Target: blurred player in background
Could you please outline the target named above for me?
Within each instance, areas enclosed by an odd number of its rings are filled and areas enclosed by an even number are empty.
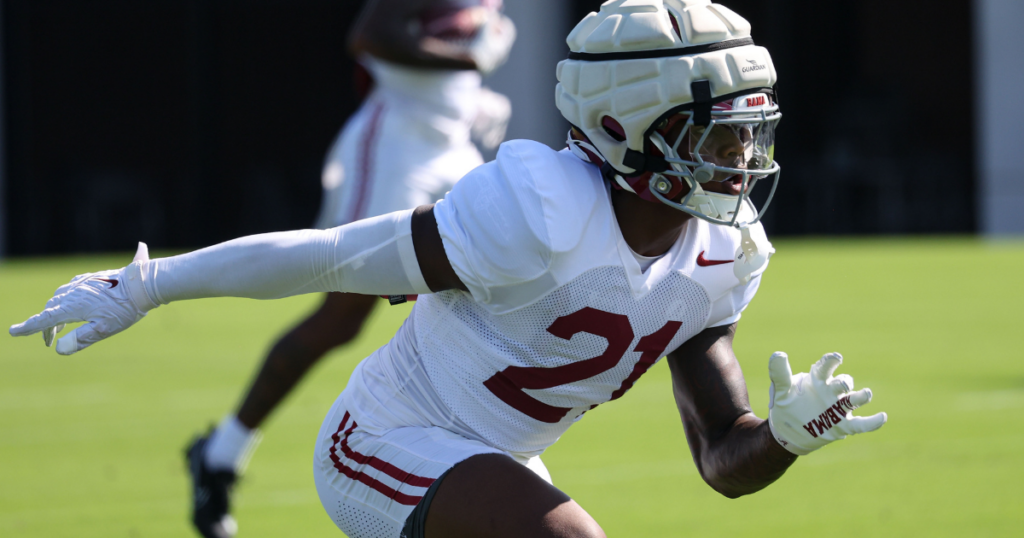
[[[58,353],[72,354],[141,320],[147,311],[172,301],[221,296],[268,299],[325,290],[377,294],[423,294],[394,338],[359,364],[321,426],[314,452],[314,478],[324,509],[340,529],[351,538],[605,538],[602,528],[583,508],[555,486],[539,456],[593,407],[618,399],[663,356],[668,361],[677,408],[694,463],[707,485],[731,499],[756,492],[776,481],[800,457],[850,435],[878,430],[886,421],[885,412],[866,417],[851,414],[873,398],[870,389],[856,390],[849,374],[833,375],[843,358],[828,352],[805,373],[793,374],[786,353],[776,352],[767,361],[771,382],[767,420],[754,416],[733,341],[742,313],[756,293],[773,249],[759,221],[771,198],[758,210],[749,195],[759,181],[777,182],[781,166],[774,160],[775,128],[782,117],[774,88],[777,78],[768,50],[753,43],[750,23],[724,6],[704,0],[611,0],[582,20],[567,38],[571,53],[557,68],[556,105],[572,126],[566,151],[523,140],[503,144],[495,161],[474,169],[439,202],[322,231],[306,230],[245,237],[180,256],[150,260],[144,244],[128,267],[78,276],[58,290],[43,312],[10,329],[15,336],[42,332],[47,343],[66,322],[87,321],[57,342]]]
[[[490,150],[502,141],[511,110],[508,98],[481,86],[481,78],[504,62],[515,37],[513,22],[501,14],[501,0],[371,0],[364,8],[350,35],[350,49],[363,69],[357,73],[357,82],[366,93],[362,107],[350,118],[328,152],[323,172],[323,204],[315,227],[325,229],[367,218],[434,202],[444,196],[459,178],[484,162],[471,137]],[[380,297],[329,292],[320,308],[278,340],[271,349],[236,414],[228,415],[209,436],[196,439],[186,452],[193,483],[193,522],[203,537],[233,536],[237,525],[229,514],[231,488],[258,441],[258,428],[316,362],[329,351],[354,339]]]

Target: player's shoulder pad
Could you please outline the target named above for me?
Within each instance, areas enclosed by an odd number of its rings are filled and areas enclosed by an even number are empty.
[[[579,244],[599,199],[598,195],[604,187],[598,168],[582,161],[567,151],[556,151],[542,143],[526,140],[514,140],[501,144],[496,159],[502,175],[524,210],[535,215],[528,220],[532,232],[547,243],[553,253],[569,251]]]
[[[503,143],[495,161],[477,167],[457,183],[448,195],[435,206],[434,214],[451,265],[477,301],[497,311],[504,311],[521,304],[523,297],[533,298],[556,283],[550,271],[562,254],[578,246],[596,205],[600,179],[575,162],[575,157],[562,155],[539,143],[524,141]]]

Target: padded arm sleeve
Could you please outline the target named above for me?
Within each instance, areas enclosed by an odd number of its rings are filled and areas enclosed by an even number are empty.
[[[411,236],[412,209],[388,214],[326,230],[305,230],[254,235],[233,240],[187,254],[148,261],[141,271],[147,292],[155,303],[164,304],[180,300],[210,297],[242,297],[260,299],[273,299],[308,293],[335,291],[378,295],[430,293],[420,271]]]

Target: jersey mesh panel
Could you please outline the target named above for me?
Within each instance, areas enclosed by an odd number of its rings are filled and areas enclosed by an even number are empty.
[[[630,374],[642,355],[634,350],[640,339],[657,331],[670,321],[682,322],[665,351],[671,351],[702,330],[709,314],[711,302],[704,287],[680,272],[669,273],[647,294],[639,298],[633,295],[622,266],[605,266],[588,270],[531,305],[506,314],[492,315],[464,292],[448,291],[423,297],[414,310],[417,342],[425,369],[442,400],[457,417],[495,447],[513,452],[537,453],[553,443],[579,417],[592,406],[608,401],[613,393]],[[580,332],[567,341],[546,331],[557,318],[571,314],[587,307],[626,316],[634,334],[626,351],[615,366],[592,377],[547,389],[523,391],[545,404],[571,409],[558,423],[546,423],[532,418],[496,397],[483,383],[508,366],[552,368],[602,355],[610,344],[606,337]]]
[[[335,522],[344,533],[351,538],[395,538],[397,533],[394,525],[373,515],[366,510],[339,502],[334,514]]]

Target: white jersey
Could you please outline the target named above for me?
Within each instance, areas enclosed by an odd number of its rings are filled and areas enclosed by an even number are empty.
[[[456,145],[469,144],[471,126],[478,113],[482,81],[481,75],[475,70],[453,70],[431,69],[409,67],[389,62],[368,55],[359,59],[374,78],[374,88],[370,98],[382,100],[407,120],[407,129],[416,130],[418,135],[437,142]],[[392,151],[401,152],[401,147],[394,147]]]
[[[439,426],[518,456],[540,454],[589,409],[621,396],[660,358],[706,328],[734,323],[755,294],[763,268],[744,284],[735,276],[731,265],[741,237],[737,230],[690,218],[674,246],[644,272],[622,236],[612,208],[609,188],[596,166],[583,162],[567,151],[556,152],[537,142],[516,141],[503,144],[496,160],[472,171],[433,209],[448,258],[470,293],[455,290],[421,296],[410,317],[390,343],[358,366],[342,398],[364,426],[383,425]],[[764,234],[759,225],[751,232]]]
[[[362,219],[432,203],[438,200],[464,175],[484,161],[471,139],[471,134],[486,145],[496,146],[503,138],[511,112],[506,98],[481,86],[481,78],[478,72],[410,68],[366,56],[361,59],[374,78],[374,89],[357,112],[350,118],[329,150],[323,169],[322,182],[324,193],[315,227],[325,229]]]

